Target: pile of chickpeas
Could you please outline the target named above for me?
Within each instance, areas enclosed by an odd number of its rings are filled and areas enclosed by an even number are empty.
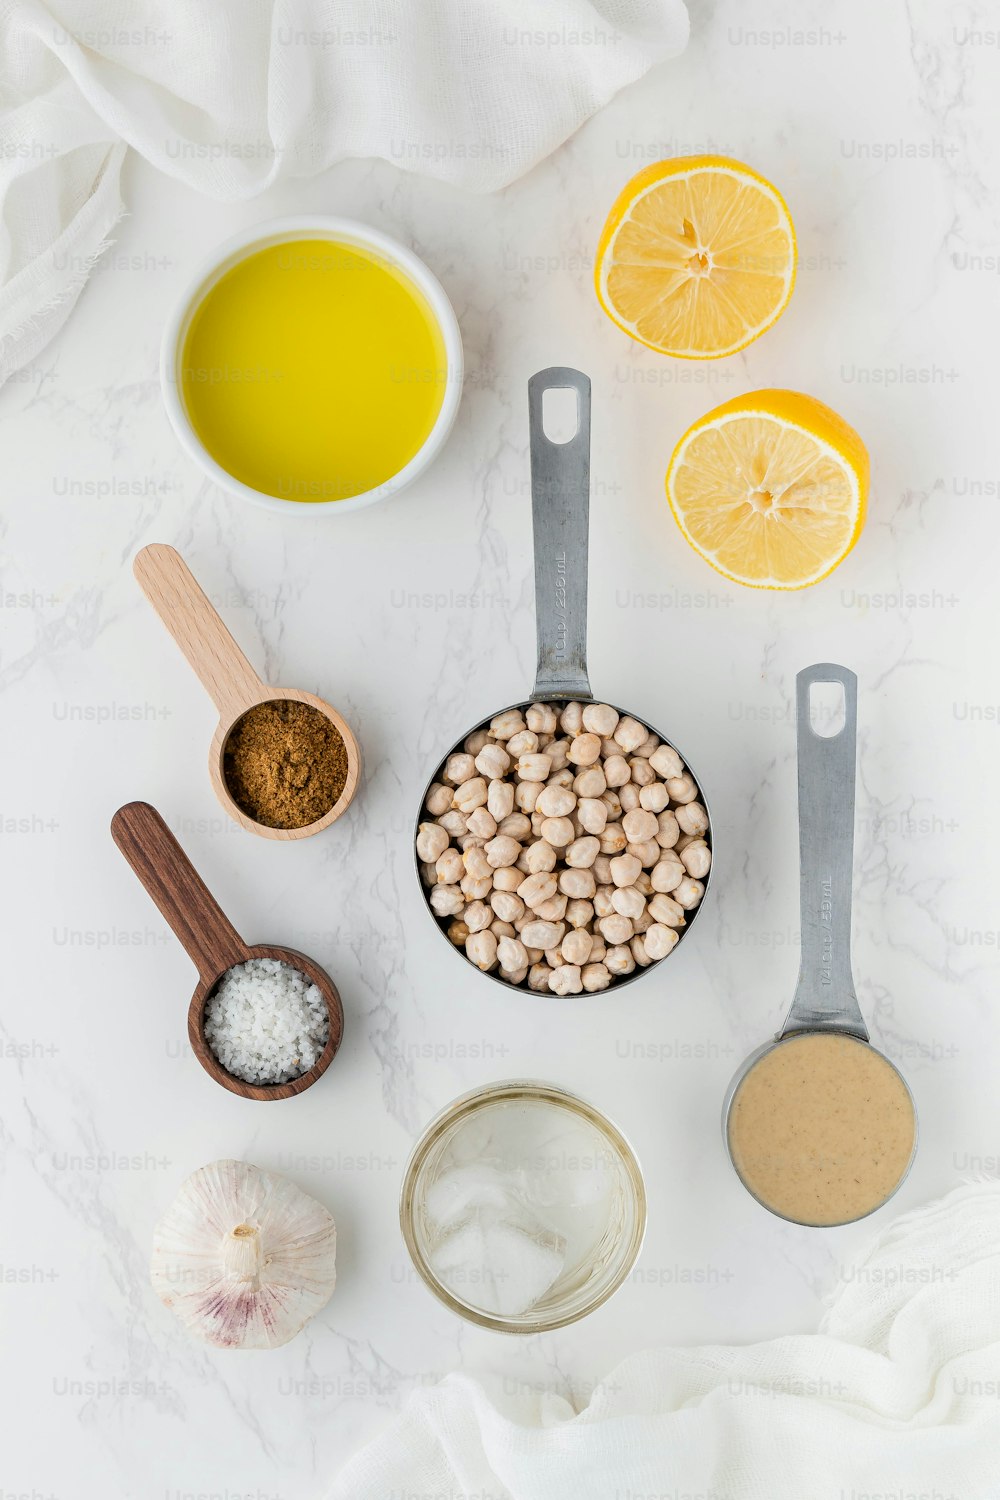
[[[446,926],[448,936],[476,967],[514,985],[562,995],[597,992],[669,955],[689,914],[700,904],[711,863],[708,816],[695,783],[675,750],[638,721],[605,704],[568,701],[505,711],[466,739],[462,749],[449,755],[428,792],[415,846],[431,909]]]

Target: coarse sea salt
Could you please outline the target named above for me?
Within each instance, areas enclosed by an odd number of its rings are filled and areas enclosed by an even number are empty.
[[[310,1070],[318,1060],[329,1037],[329,1013],[320,990],[298,969],[277,959],[251,959],[228,970],[205,1006],[204,1036],[220,1064],[235,1077],[252,1084],[276,1084],[290,1081]]]

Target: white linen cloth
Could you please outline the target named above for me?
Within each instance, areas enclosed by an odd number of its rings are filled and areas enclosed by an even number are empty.
[[[250,198],[282,176],[310,176],[347,157],[378,157],[474,191],[497,190],[543,158],[625,85],[686,45],[688,24],[683,0],[396,0],[143,0],[0,0],[0,382],[35,355],[62,325],[123,210],[118,181],[126,144],[155,166],[209,196],[228,201]]]
[[[399,1419],[341,1472],[327,1500],[399,1500],[400,1496],[480,1497],[484,1500],[816,1500],[996,1500],[1000,1495],[1000,1182],[961,1187],[942,1201],[896,1220],[844,1277],[831,1299],[819,1332],[741,1347],[669,1348],[632,1357],[617,1367],[578,1415],[557,1395],[512,1397],[457,1375],[413,1397]]]

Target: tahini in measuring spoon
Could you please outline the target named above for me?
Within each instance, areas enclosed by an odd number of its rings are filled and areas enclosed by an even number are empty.
[[[215,703],[221,717],[210,747],[209,768],[214,791],[228,814],[244,828],[262,837],[289,841],[313,835],[330,826],[351,804],[359,783],[361,759],[358,744],[348,725],[333,707],[314,694],[264,684],[252,668],[177,551],[166,544],[151,544],[138,552],[133,566],[137,581]],[[256,784],[249,774],[257,770]]]
[[[853,672],[832,663],[805,668],[797,677],[797,728],[801,893],[801,966],[793,1002],[777,1037],[748,1057],[729,1087],[724,1108],[724,1133],[731,1160],[746,1189],[778,1217],[809,1226],[834,1226],[863,1218],[883,1205],[898,1189],[910,1169],[916,1148],[916,1113],[908,1085],[894,1065],[873,1046],[857,1000],[851,966],[851,914],[856,752],[857,679]],[[815,683],[841,683],[844,692],[845,721],[838,733],[821,737],[811,725],[810,694]]]
[[[233,1093],[258,1101],[281,1099],[301,1093],[322,1076],[339,1049],[343,1034],[343,1012],[339,994],[330,976],[310,958],[292,949],[267,945],[247,945],[229,922],[157,811],[148,803],[134,802],[120,808],[111,822],[113,840],[196,966],[200,978],[188,1010],[188,1036],[197,1059],[214,1080]],[[239,971],[252,972],[260,960],[285,966],[318,990],[326,1010],[325,1038],[320,1054],[308,1069],[284,1081],[251,1083],[226,1070],[206,1034],[206,1013],[222,982]],[[287,1047],[288,1026],[279,1027],[272,1051],[276,1054]],[[249,1039],[246,1046],[248,1055],[265,1046],[265,1041]],[[267,1016],[263,1015],[261,1031],[268,1033]]]

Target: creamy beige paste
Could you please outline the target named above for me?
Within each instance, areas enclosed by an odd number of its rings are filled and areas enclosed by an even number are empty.
[[[761,1056],[738,1086],[729,1114],[728,1137],[734,1164],[745,1185],[765,1206],[784,1217],[806,1225],[825,1226],[846,1223],[870,1213],[889,1198],[907,1171],[914,1145],[917,1122],[907,1087],[894,1067],[868,1044],[841,1034],[814,1032],[791,1037]]]

